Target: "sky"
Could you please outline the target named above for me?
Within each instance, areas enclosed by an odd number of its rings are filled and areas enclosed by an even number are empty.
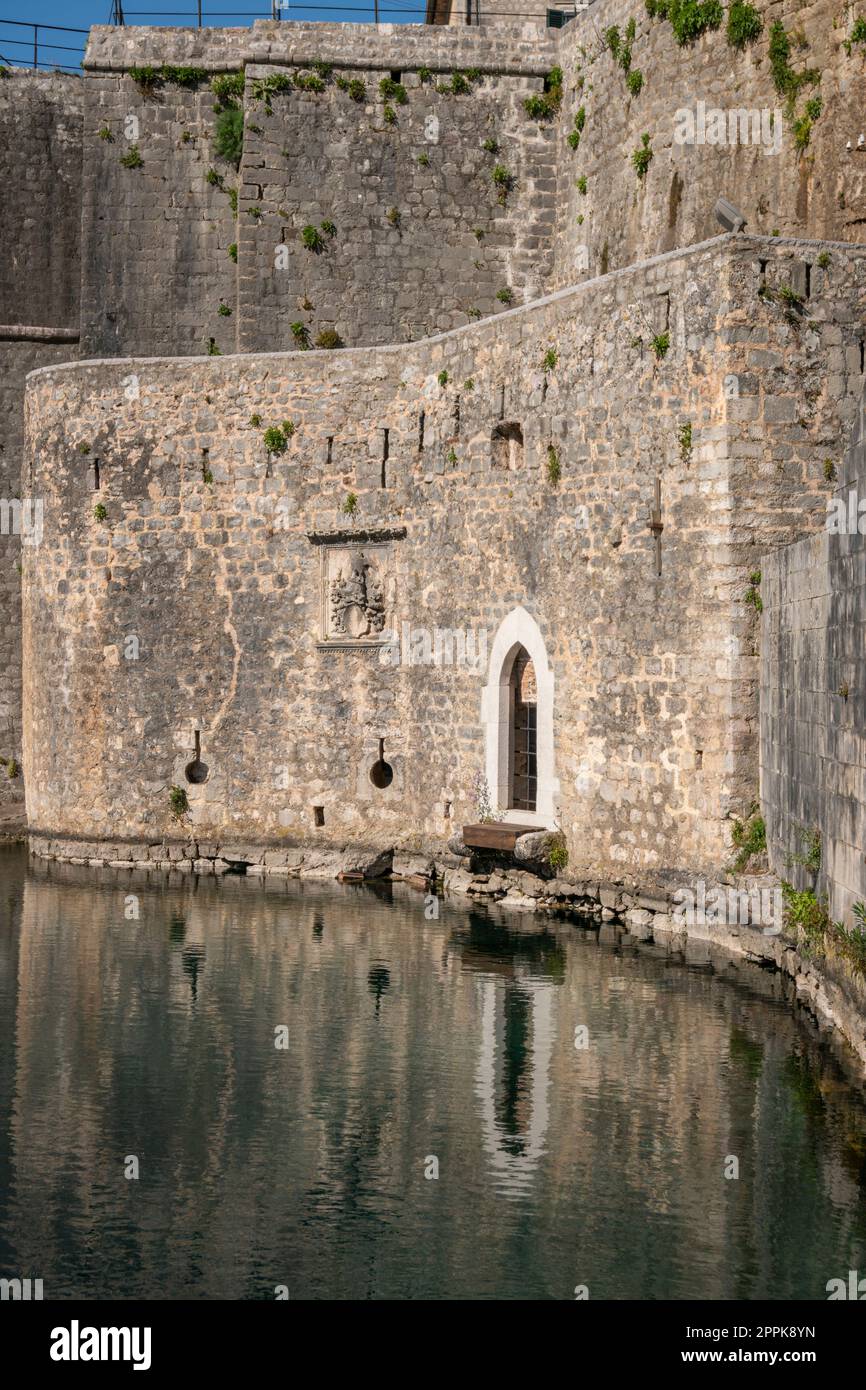
[[[112,0],[26,0],[0,0],[0,62],[20,66],[33,66],[34,25],[59,26],[55,30],[39,27],[37,57],[40,69],[57,67],[78,71],[86,40],[86,29],[95,24],[105,24],[111,21]],[[197,25],[197,0],[122,0],[126,22],[130,25]],[[327,4],[302,6],[294,0],[283,0],[282,18],[289,19],[364,23],[374,21],[374,0],[328,0]],[[271,15],[271,0],[202,0],[204,25],[240,26]],[[423,22],[426,0],[378,0],[380,20],[391,23]]]

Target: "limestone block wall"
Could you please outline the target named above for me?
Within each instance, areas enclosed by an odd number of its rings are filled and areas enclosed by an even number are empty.
[[[598,0],[559,33],[565,93],[558,127],[560,146],[559,213],[556,244],[556,285],[564,285],[715,234],[714,205],[721,194],[743,209],[750,232],[863,242],[866,225],[866,145],[858,147],[866,90],[866,46],[855,44],[846,51],[858,9],[822,0],[752,0],[764,23],[757,41],[740,50],[731,46],[724,26],[680,48],[669,20],[649,17],[643,0]],[[699,102],[709,111],[749,110],[766,113],[768,144],[699,142],[681,145],[675,138],[678,110],[691,110],[697,119]],[[797,75],[814,69],[820,80],[800,86],[793,119],[802,123],[809,99],[818,98],[822,106],[802,150],[773,79],[769,49],[770,29],[779,20],[789,36],[789,66]],[[629,91],[626,72],[604,40],[610,28],[617,27],[623,47],[630,20],[636,25],[629,66],[643,78],[637,95]],[[639,178],[631,159],[647,134],[652,157],[644,178]],[[567,141],[582,107],[586,119],[576,150]],[[769,115],[780,112],[770,132]]]
[[[742,812],[756,793],[757,641],[755,610],[745,601],[750,566],[768,543],[819,528],[827,492],[821,459],[852,417],[863,386],[857,341],[866,273],[865,253],[833,247],[833,273],[813,277],[806,324],[790,322],[765,287],[787,282],[814,248],[802,243],[724,237],[409,347],[220,358],[89,362],[35,374],[28,384],[28,438],[35,483],[46,497],[45,543],[24,561],[27,807],[35,833],[153,839],[189,834],[292,844],[439,844],[476,812],[469,784],[487,764],[482,697],[499,626],[519,608],[542,641],[553,689],[554,810],[577,866],[650,868],[716,865],[727,856],[729,811]],[[400,639],[400,660],[331,639],[329,549],[339,556],[353,536],[381,558],[383,617]],[[471,638],[483,661],[433,664],[424,649],[439,628]],[[185,787],[191,810],[181,823],[172,817],[170,787]],[[197,733],[207,781],[186,785]],[[370,780],[381,750],[394,775],[387,788]],[[662,574],[649,521],[659,496]],[[263,433],[276,426],[284,441],[269,453]]]
[[[778,873],[798,886],[828,893],[831,916],[852,926],[852,904],[866,901],[866,518],[866,414],[861,406],[848,451],[839,462],[833,500],[844,519],[840,529],[827,529],[802,542],[776,551],[762,561],[761,762],[761,801],[767,825],[771,864]],[[805,858],[816,831],[821,841],[821,867],[817,876],[795,860]],[[828,514],[834,528],[840,523],[833,508]]]
[[[0,202],[0,441],[0,499],[7,503],[22,500],[23,385],[28,372],[44,364],[68,360],[77,354],[80,263],[80,218],[82,82],[75,77],[13,69],[0,80],[0,176],[5,193]],[[8,777],[10,759],[13,773],[21,767],[21,661],[20,536],[8,513],[0,523],[0,759],[0,803],[23,796],[21,776]]]
[[[423,27],[261,23],[249,30],[93,29],[87,55],[84,224],[83,333],[88,355],[191,353],[293,347],[292,324],[300,324],[312,340],[329,328],[349,345],[403,341],[446,329],[541,294],[552,271],[556,133],[525,114],[523,100],[541,89],[556,52],[555,39]],[[245,69],[243,158],[237,171],[213,147],[217,118],[210,77]],[[181,77],[148,86],[130,76],[130,68],[180,68]],[[335,226],[318,255],[301,244],[304,227]],[[262,94],[262,84],[299,77],[315,85]],[[499,161],[511,184],[501,202],[492,175]],[[383,100],[381,80],[397,81],[407,99]],[[465,91],[451,91],[455,75],[468,71]],[[363,96],[356,100],[344,87],[362,83]],[[182,69],[199,69],[202,80],[182,76]]]

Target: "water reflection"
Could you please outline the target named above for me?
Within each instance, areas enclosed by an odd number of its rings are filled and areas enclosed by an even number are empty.
[[[404,887],[154,878],[27,863],[19,852],[0,856],[0,1273],[44,1278],[47,1297],[268,1297],[284,1283],[293,1298],[568,1297],[583,1282],[593,1298],[823,1298],[826,1280],[866,1266],[866,1113],[831,1050],[791,1009],[784,980],[742,963],[695,964],[579,927],[444,904],[438,921],[425,920],[422,897]],[[740,1179],[724,1179],[726,1156],[739,1157]],[[139,1181],[123,1176],[126,1156],[139,1157]],[[130,893],[138,896],[138,919],[124,915]],[[588,1029],[589,1047],[574,1048],[577,1027]],[[278,1028],[288,1029],[288,1050],[273,1045]]]

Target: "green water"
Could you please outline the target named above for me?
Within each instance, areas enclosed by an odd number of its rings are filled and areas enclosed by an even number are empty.
[[[29,862],[19,849],[0,852],[0,1276],[42,1278],[46,1298],[270,1298],[283,1285],[291,1298],[570,1298],[585,1284],[591,1299],[826,1298],[826,1281],[866,1267],[866,1109],[830,1046],[792,1007],[782,978],[741,962],[709,967],[581,925],[442,903],[438,919],[427,919],[423,897],[403,887],[144,877]]]

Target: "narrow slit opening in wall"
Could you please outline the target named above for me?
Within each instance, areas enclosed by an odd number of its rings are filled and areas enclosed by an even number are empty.
[[[860,373],[863,374],[866,369],[866,340],[861,338],[859,342],[860,366]]]
[[[325,815],[323,806],[313,806],[314,820],[314,825],[317,827],[323,827],[325,824]]]
[[[396,83],[401,83],[402,79],[402,71],[398,70],[391,70],[390,75],[391,80]]]
[[[768,260],[763,259],[759,261],[760,283],[760,288],[763,289],[766,287],[766,275]]]
[[[333,460],[333,437],[329,436],[327,439],[327,456],[326,461],[328,465],[331,465]]]
[[[423,452],[424,448],[425,418],[425,412],[421,410],[419,418],[418,453]]]
[[[100,463],[97,457],[93,462],[92,468],[93,490],[100,490],[101,486],[100,467]]]
[[[201,465],[203,481],[208,482],[209,466],[209,448],[202,448],[201,452],[202,456]]]
[[[380,485],[383,489],[387,486],[387,465],[389,458],[389,429],[386,428],[382,430],[383,436],[382,453]]]
[[[812,265],[809,263],[804,263],[805,278],[804,293],[804,297],[808,299],[811,294],[811,285]]]
[[[499,410],[498,414],[500,420],[504,420],[505,416],[505,386],[503,383],[500,388]]]
[[[696,749],[695,753],[696,767],[697,770],[701,770],[703,765],[703,749]]]

